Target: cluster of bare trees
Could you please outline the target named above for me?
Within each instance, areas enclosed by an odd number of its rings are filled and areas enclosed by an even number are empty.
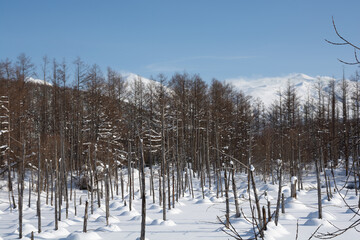
[[[277,182],[279,175],[278,159],[282,160],[282,173],[297,177],[298,188],[302,188],[302,173],[305,166],[315,162],[321,172],[325,167],[339,165],[338,159],[345,159],[347,175],[352,171],[356,183],[359,173],[359,163],[349,159],[359,159],[359,130],[360,84],[358,74],[351,83],[345,80],[326,83],[319,80],[314,87],[317,91],[317,96],[309,96],[305,103],[300,102],[294,86],[289,82],[286,88],[278,93],[278,98],[267,110],[259,100],[252,99],[228,84],[214,79],[209,85],[198,75],[178,73],[168,78],[161,74],[147,83],[140,77],[128,83],[120,73],[108,67],[105,75],[97,64],[89,66],[79,58],[71,63],[43,58],[40,73],[35,74],[35,67],[28,56],[21,54],[14,62],[8,59],[0,61],[0,174],[8,176],[9,200],[12,209],[17,207],[12,179],[18,176],[18,208],[23,207],[24,171],[37,172],[37,183],[28,183],[38,191],[38,215],[40,216],[40,192],[46,191],[46,203],[55,204],[55,219],[61,220],[61,207],[65,204],[67,210],[73,198],[73,186],[89,190],[90,210],[92,214],[95,202],[100,206],[102,198],[107,201],[115,195],[120,194],[131,210],[134,193],[135,169],[139,169],[139,185],[144,195],[147,186],[154,201],[163,206],[163,219],[166,220],[166,208],[175,207],[176,202],[187,190],[193,195],[192,179],[196,177],[200,180],[203,196],[205,187],[216,190],[217,196],[224,196],[231,187],[236,194],[235,171],[248,171],[253,164],[266,181]],[[150,168],[149,184],[145,184],[144,171],[145,166]],[[28,80],[36,75],[44,80],[36,83]],[[124,184],[123,170],[128,172],[128,185]],[[129,200],[124,198],[124,191],[129,193]],[[236,215],[241,215],[237,206]],[[156,181],[159,187],[155,193]],[[233,185],[229,185],[231,177]]]

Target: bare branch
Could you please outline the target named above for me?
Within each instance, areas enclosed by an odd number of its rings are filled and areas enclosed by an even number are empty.
[[[326,39],[325,40],[325,41],[333,45],[349,45],[346,43],[339,43],[330,41]]]
[[[336,34],[342,41],[343,42],[336,42],[330,41],[326,39],[325,40],[327,43],[338,46],[342,46],[346,45],[350,46],[354,48],[354,57],[356,61],[354,62],[350,62],[339,59],[337,60],[340,62],[344,64],[351,65],[356,65],[360,64],[360,62],[357,56],[357,50],[360,50],[360,47],[354,44],[345,38],[338,32],[334,19],[334,17],[332,17],[332,22],[334,30]]]
[[[338,61],[347,65],[356,65],[360,64],[359,62],[349,62],[339,59],[338,60]]]
[[[344,43],[353,47],[358,50],[360,50],[360,47],[357,46],[352,43],[343,37],[338,31],[335,24],[334,18],[332,16],[333,29],[334,27],[335,32],[340,39],[344,41]]]

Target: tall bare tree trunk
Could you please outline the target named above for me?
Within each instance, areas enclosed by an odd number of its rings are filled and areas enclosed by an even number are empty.
[[[128,178],[129,192],[128,197],[129,195],[129,209],[131,212],[132,208],[132,190],[133,192],[132,185],[132,175],[131,158],[131,142],[129,142],[128,160]]]
[[[228,191],[229,193],[229,188],[227,178],[227,171],[225,166],[224,169],[224,175],[225,191],[226,208],[226,213],[225,218],[226,216],[226,223],[225,225],[228,229],[230,225],[230,218],[229,214],[230,216],[229,200],[229,196]]]
[[[19,192],[18,202],[19,212],[19,236],[20,240],[22,237],[22,233],[23,213],[23,201],[24,183],[24,176],[25,152],[25,143],[24,141],[22,148],[23,148],[22,161],[20,165],[20,170],[18,175],[20,178],[20,184],[18,192]]]
[[[235,169],[234,164],[231,165],[232,169],[231,168],[232,176],[232,187],[234,196],[235,204],[235,208],[236,212],[235,217],[240,217],[239,205],[238,201],[237,190],[235,178]]]
[[[166,170],[165,166],[166,162],[165,155],[165,119],[164,106],[162,107],[161,120],[161,145],[162,151],[161,149],[162,159],[161,169],[162,179],[162,187],[163,213],[163,219],[165,222],[166,218],[166,179],[165,181],[166,174]]]
[[[145,236],[146,218],[146,200],[145,191],[146,193],[145,186],[145,182],[144,163],[144,158],[143,145],[143,141],[144,140],[140,139],[140,152],[141,156],[140,161],[141,181],[142,188],[141,189],[142,208],[142,212],[141,229],[141,234],[140,238],[141,240],[145,240]]]
[[[278,222],[280,207],[281,198],[282,188],[282,165],[281,160],[278,160],[279,179],[278,181],[279,181],[278,195],[276,208],[275,217],[275,224],[277,227]]]
[[[55,206],[55,230],[58,230],[58,197],[60,197],[58,193],[59,193],[59,186],[58,181],[59,175],[58,170],[59,172],[58,167],[57,150],[57,143],[55,143],[55,182],[54,180],[55,192],[54,200]]]
[[[40,135],[38,141],[38,176],[37,189],[38,193],[37,206],[38,226],[38,233],[41,233],[41,200],[40,196],[41,190],[40,184],[41,180],[41,170],[40,172],[41,166],[40,148]]]
[[[321,219],[322,219],[322,210],[321,193],[321,188],[320,173],[319,164],[319,160],[316,160],[315,162],[316,172],[317,184],[318,200],[318,218]]]

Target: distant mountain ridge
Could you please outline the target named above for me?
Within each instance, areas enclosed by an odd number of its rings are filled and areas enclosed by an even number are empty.
[[[33,78],[34,77],[29,77],[24,81],[36,84],[41,84],[45,85],[44,84],[48,86],[53,86],[53,84],[49,82],[39,79]]]
[[[231,78],[224,81],[231,84],[237,89],[240,90],[247,95],[251,96],[253,100],[259,99],[264,103],[265,107],[270,107],[275,101],[279,99],[279,91],[283,92],[286,88],[289,82],[294,86],[297,95],[301,103],[303,104],[307,101],[308,97],[316,99],[318,94],[315,86],[320,79],[322,83],[323,94],[329,94],[329,84],[331,80],[335,80],[336,86],[336,93],[339,100],[341,95],[340,90],[340,86],[342,79],[336,79],[326,76],[318,76],[314,77],[301,73],[293,73],[285,76],[277,77],[244,78]],[[122,73],[122,77],[127,85],[127,91],[131,93],[137,81],[141,80],[145,90],[151,85],[158,86],[160,83],[154,80],[149,79],[133,73]],[[37,84],[45,84],[52,87],[52,83],[30,77],[25,81]],[[346,78],[350,90],[354,86],[354,82]],[[165,87],[169,92],[169,88]]]
[[[325,93],[329,93],[329,88],[328,88],[330,81],[334,79],[336,84],[336,91],[338,96],[340,96],[339,85],[342,80],[326,76],[320,76],[312,77],[305,74],[299,73],[295,73],[280,77],[264,77],[255,79],[241,78],[235,78],[226,80],[226,82],[230,83],[238,89],[242,91],[247,95],[251,96],[255,99],[259,98],[263,102],[266,107],[269,107],[275,100],[279,99],[279,91],[283,92],[286,88],[289,81],[294,87],[297,95],[301,103],[305,103],[309,96],[310,97],[317,98],[317,92],[315,86],[319,80],[322,82],[322,88]],[[347,79],[345,80],[349,83],[349,88],[352,88],[353,82]]]

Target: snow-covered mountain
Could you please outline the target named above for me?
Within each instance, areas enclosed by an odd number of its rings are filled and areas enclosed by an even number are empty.
[[[36,78],[28,77],[30,78],[26,78],[26,80],[24,81],[29,82],[36,84],[44,84],[48,86],[52,86],[53,84],[49,82],[39,79],[34,79]]]
[[[228,79],[226,82],[233,84],[237,88],[242,91],[246,94],[252,96],[254,99],[259,98],[263,102],[266,107],[270,106],[276,99],[279,99],[278,91],[284,91],[288,85],[288,82],[294,86],[296,90],[296,93],[302,103],[303,103],[307,100],[308,96],[316,98],[317,96],[317,92],[315,86],[320,80],[322,84],[323,89],[325,93],[329,91],[328,87],[329,83],[333,78],[326,76],[320,76],[312,77],[305,74],[298,73],[280,77],[264,77],[255,79],[245,78],[238,78]],[[335,79],[337,87],[337,92],[339,92],[339,85],[341,80],[337,80]],[[349,82],[349,87],[353,84],[350,80],[346,80]]]
[[[127,91],[132,91],[134,88],[135,84],[139,82],[140,80],[143,85],[143,86],[146,90],[150,84],[151,85],[158,86],[160,83],[154,80],[149,79],[133,73],[122,73],[121,75],[123,78],[125,82],[127,87]],[[27,77],[25,81],[31,83],[43,85],[44,84],[48,86],[53,86],[53,84],[51,82],[45,81],[44,80],[31,77]]]
[[[158,81],[149,79],[133,73],[122,73],[122,77],[123,77],[126,83],[128,92],[133,93],[135,88],[135,85],[139,83],[141,81],[142,85],[143,83],[144,90],[145,92],[148,91],[150,86],[154,87],[156,88],[160,86],[160,84]],[[172,92],[171,89],[166,86],[164,86],[165,90],[167,93],[171,93]]]
[[[283,92],[285,90],[289,83],[294,86],[297,95],[301,103],[305,103],[308,97],[316,99],[318,95],[316,88],[316,86],[320,80],[324,94],[329,93],[329,82],[334,79],[336,83],[336,92],[339,99],[341,95],[340,91],[341,79],[336,79],[326,76],[317,76],[313,77],[302,73],[294,73],[285,76],[277,77],[246,78],[243,77],[227,79],[226,82],[231,84],[243,92],[247,95],[252,96],[252,100],[259,99],[264,103],[265,107],[269,107],[274,101],[279,99],[279,92]],[[126,83],[128,93],[134,92],[135,86],[140,80],[143,85],[144,91],[148,90],[150,85],[159,86],[160,83],[154,80],[149,79],[133,73],[121,73]],[[49,86],[53,85],[49,82],[44,82],[43,80],[30,77],[26,79],[27,82],[31,82],[37,84],[45,84]],[[346,80],[348,83],[350,89],[354,87],[354,82],[350,80]],[[165,87],[166,91],[171,92],[169,88]],[[129,94],[126,98],[132,98]]]
[[[140,79],[145,86],[152,84],[156,84],[154,85],[160,84],[157,82],[133,73],[123,73],[122,76],[125,80],[126,83],[127,81],[128,86],[130,86],[134,84],[137,80],[138,82]]]

